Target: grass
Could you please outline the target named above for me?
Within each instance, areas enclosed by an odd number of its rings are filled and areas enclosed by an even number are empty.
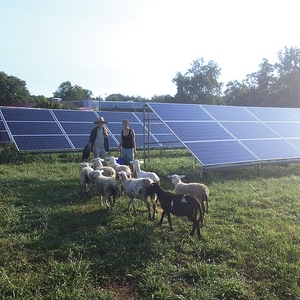
[[[300,235],[299,231],[300,203],[300,165],[263,167],[259,177],[255,169],[224,170],[206,173],[203,180],[210,190],[210,213],[205,216],[205,225],[202,229],[203,240],[188,236],[192,225],[187,219],[173,217],[175,232],[170,232],[166,219],[161,227],[157,226],[159,215],[154,222],[148,220],[145,206],[137,200],[138,216],[134,218],[132,211],[127,213],[128,199],[119,197],[113,215],[100,205],[95,190],[91,198],[85,198],[79,182],[79,155],[27,155],[19,156],[4,149],[0,155],[0,299],[195,299],[300,299],[300,276],[299,261]],[[150,161],[142,169],[156,171],[162,179],[162,186],[169,191],[174,189],[167,174],[186,174],[186,181],[200,181],[198,166],[186,151],[179,150],[170,150],[163,152],[153,152]]]

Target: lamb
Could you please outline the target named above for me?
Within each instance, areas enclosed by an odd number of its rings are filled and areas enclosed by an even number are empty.
[[[107,209],[114,210],[116,199],[119,195],[119,185],[117,180],[113,178],[109,177],[103,175],[104,171],[102,170],[96,170],[92,172],[92,177],[94,178],[96,182],[97,190],[100,196],[100,203],[102,207],[102,196],[104,197]],[[109,206],[108,204],[109,201]]]
[[[202,210],[200,202],[197,197],[191,194],[178,194],[166,191],[157,183],[153,182],[150,187],[150,191],[155,192],[161,204],[163,211],[158,225],[162,224],[164,216],[167,215],[169,226],[170,224],[170,231],[174,230],[172,225],[171,214],[178,216],[187,216],[189,220],[193,222],[193,227],[190,233],[193,237],[195,230],[197,230],[197,235],[199,239],[201,238],[200,227],[200,223],[203,228],[204,220],[204,214]],[[199,217],[197,220],[198,211],[199,213]]]
[[[207,186],[203,184],[195,182],[196,183],[184,183],[180,180],[186,176],[184,175],[180,175],[175,174],[171,175],[166,176],[172,179],[172,183],[176,186],[174,192],[177,193],[182,193],[184,194],[189,193],[195,195],[199,200],[201,204],[202,209],[204,213],[207,212],[208,214],[209,207],[208,202],[209,190]]]
[[[128,162],[133,165],[135,169],[137,179],[138,178],[149,178],[153,180],[155,182],[160,182],[160,179],[158,175],[154,172],[147,172],[140,169],[140,165],[142,162],[138,160],[135,160]]]
[[[81,163],[81,167],[82,165],[83,167],[80,172],[80,181],[83,186],[84,184],[84,190],[86,197],[91,191],[93,183],[93,179],[91,175],[94,170],[88,163]]]
[[[125,194],[130,198],[130,201],[128,207],[128,212],[131,204],[133,207],[135,216],[137,215],[136,210],[136,208],[134,202],[134,198],[138,198],[142,200],[146,205],[148,210],[148,216],[149,220],[150,220],[155,218],[156,207],[156,203],[157,202],[153,201],[153,215],[151,219],[150,206],[150,205],[147,199],[149,195],[153,200],[153,196],[154,195],[149,192],[150,185],[154,182],[149,178],[128,178],[127,173],[123,171],[118,172],[118,173],[122,181],[125,190]]]
[[[103,170],[103,176],[111,177],[115,179],[116,179],[116,171],[111,167],[107,166],[103,166],[102,162],[105,160],[100,158],[101,157],[97,157],[92,160],[92,166],[94,170]]]
[[[129,166],[125,165],[121,165],[117,163],[116,158],[112,156],[113,157],[109,157],[108,160],[110,163],[112,167],[116,172],[117,173],[123,171],[124,171],[129,175],[127,176],[131,177],[131,170]]]

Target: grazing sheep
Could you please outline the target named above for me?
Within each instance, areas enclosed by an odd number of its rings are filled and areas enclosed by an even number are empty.
[[[171,192],[165,191],[158,183],[154,182],[150,186],[150,191],[155,192],[161,204],[163,211],[158,225],[162,224],[164,216],[167,215],[169,225],[172,232],[174,230],[172,225],[171,214],[178,216],[187,216],[189,220],[193,222],[193,228],[189,235],[193,236],[196,229],[199,240],[201,238],[200,227],[200,223],[203,228],[204,220],[204,215],[202,210],[201,205],[197,197],[191,194],[176,194]],[[199,213],[199,217],[197,220],[198,211]]]
[[[100,203],[102,207],[102,196],[104,197],[106,206],[107,208],[112,210],[113,211],[115,205],[116,199],[119,195],[119,185],[117,180],[113,178],[105,176],[103,176],[104,171],[102,170],[96,170],[92,172],[92,177],[95,179],[96,183],[97,190],[99,194],[100,198]],[[108,204],[109,201],[109,206]]]
[[[94,170],[88,163],[81,163],[81,167],[82,165],[83,167],[80,172],[80,181],[83,186],[84,184],[84,189],[85,195],[88,195],[91,191],[93,183],[93,179],[91,175]]]
[[[109,157],[108,160],[110,163],[113,169],[118,173],[122,171],[124,171],[128,174],[130,174],[130,175],[127,176],[131,177],[131,172],[131,171],[130,167],[126,165],[122,165],[118,164],[116,160],[118,159],[116,158],[112,156],[113,157]]]
[[[154,172],[150,172],[144,171],[140,169],[140,165],[142,162],[138,160],[135,160],[128,162],[133,165],[135,169],[137,179],[138,178],[149,178],[153,180],[155,182],[160,182],[160,179],[158,175]]]
[[[102,162],[105,160],[98,157],[92,160],[92,166],[94,170],[103,170],[103,176],[111,177],[115,179],[116,179],[116,171],[111,167],[107,166],[103,166]]]
[[[184,175],[180,175],[175,174],[171,175],[166,176],[172,179],[172,183],[176,186],[174,192],[176,193],[180,193],[187,194],[187,193],[195,195],[199,200],[201,204],[202,209],[204,213],[207,212],[208,214],[209,207],[208,202],[209,190],[207,186],[203,184],[195,182],[196,183],[184,183],[180,180],[186,176]]]
[[[118,172],[118,173],[122,181],[125,190],[125,194],[130,198],[130,201],[128,207],[128,212],[131,204],[133,207],[135,216],[137,215],[136,210],[136,208],[134,202],[134,198],[138,198],[142,200],[146,205],[148,210],[148,217],[151,221],[150,205],[148,201],[147,200],[148,196],[152,196],[150,197],[153,198],[153,193],[152,195],[149,191],[150,184],[154,182],[149,178],[128,178],[127,173],[123,171]],[[153,215],[152,219],[156,218],[155,217],[156,207],[156,203],[154,200],[153,205]]]

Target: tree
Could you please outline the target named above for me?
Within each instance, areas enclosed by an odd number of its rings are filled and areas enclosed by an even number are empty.
[[[177,85],[177,93],[175,96],[175,101],[178,102],[197,103],[212,104],[216,104],[222,102],[221,93],[222,83],[217,82],[220,75],[220,69],[216,63],[212,61],[209,61],[208,64],[205,64],[203,58],[201,58],[194,61],[193,62],[190,69],[183,75],[179,72],[177,73],[175,77],[172,81]]]
[[[70,81],[65,81],[67,82],[63,82],[58,88],[57,91],[53,93],[55,99],[56,98],[60,98],[64,101],[80,101],[82,100],[91,98],[92,94],[92,92],[77,85],[73,86],[72,85]]]
[[[273,87],[273,92],[275,100],[278,106],[287,107],[300,107],[300,49],[293,47],[289,48],[285,47],[285,51],[279,51],[278,56],[279,62],[274,65],[278,74],[278,79]]]
[[[13,76],[9,76],[5,73],[4,72],[0,72],[0,105],[7,106],[17,103],[21,103],[26,102],[30,100],[30,94],[26,87],[26,82],[18,78]]]
[[[226,85],[226,89],[224,92],[225,101],[227,105],[237,106],[248,105],[249,105],[249,98],[248,100],[250,88],[245,83],[241,83],[236,80],[233,81],[231,81]]]

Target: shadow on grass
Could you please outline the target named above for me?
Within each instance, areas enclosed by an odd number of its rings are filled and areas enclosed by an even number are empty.
[[[27,237],[25,242],[21,240],[12,251],[18,252],[20,248],[26,253],[28,262],[44,264],[53,259],[59,262],[68,263],[74,258],[90,262],[93,270],[93,276],[99,279],[123,277],[132,273],[137,269],[141,269],[150,262],[157,251],[154,244],[153,231],[153,223],[147,220],[146,211],[135,218],[126,214],[121,206],[113,214],[100,205],[95,198],[84,199],[80,185],[70,179],[60,182],[53,180],[44,181],[34,180],[21,180],[17,182],[2,182],[2,193],[6,193],[13,188],[15,196],[15,206],[19,207],[20,221],[16,226],[7,229],[7,233],[16,233]],[[128,201],[122,201],[124,207],[128,207]]]

